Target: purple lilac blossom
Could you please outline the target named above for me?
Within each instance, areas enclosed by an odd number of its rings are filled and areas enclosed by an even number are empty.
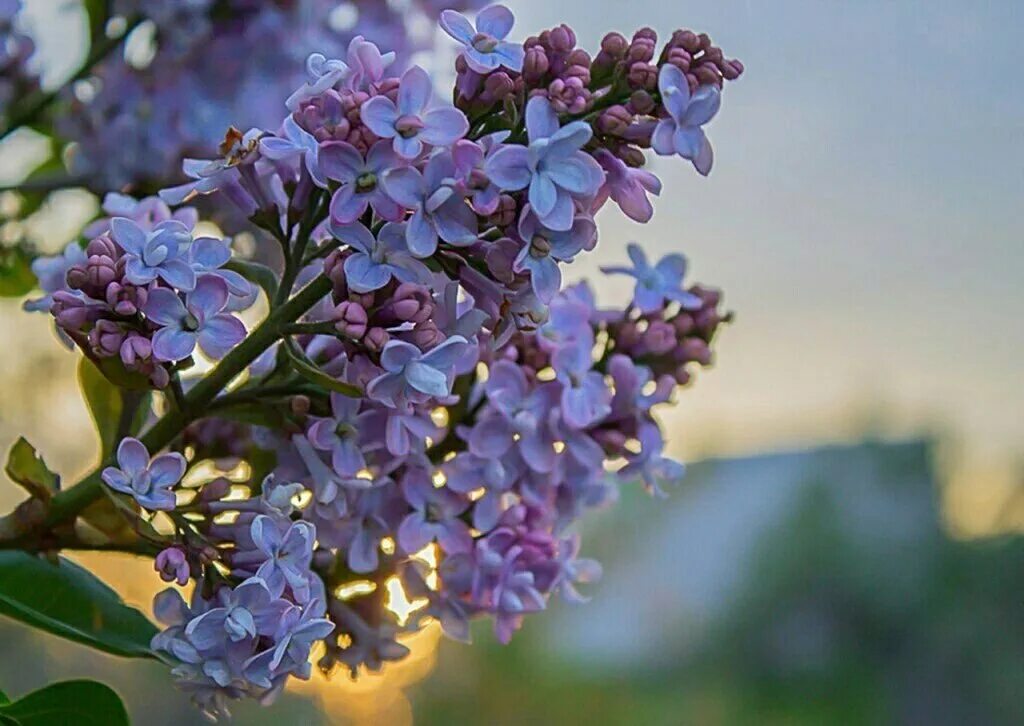
[[[699,173],[706,175],[710,173],[713,161],[712,148],[701,127],[712,119],[720,109],[721,97],[719,89],[713,85],[702,85],[691,95],[689,84],[683,72],[673,65],[663,65],[659,74],[658,87],[668,115],[659,121],[653,133],[651,144],[656,153],[663,155],[676,154],[691,161]]]
[[[207,355],[215,359],[221,358],[244,338],[246,332],[243,323],[233,315],[222,312],[228,301],[228,287],[220,277],[205,275],[197,282],[194,290],[186,293],[184,301],[175,292],[162,288],[151,291],[144,312],[149,320],[160,327],[153,338],[153,354],[160,361],[179,361],[191,355],[197,345]]]
[[[491,5],[477,13],[475,28],[465,16],[453,10],[446,10],[441,13],[440,24],[446,33],[464,46],[461,55],[472,70],[478,73],[485,74],[495,70],[502,66],[517,72],[522,70],[524,55],[524,50],[521,45],[505,41],[514,23],[514,15],[503,5]]]
[[[597,194],[604,179],[604,174],[599,164],[589,155],[579,150],[591,139],[592,130],[585,122],[575,121],[562,127],[558,117],[548,100],[535,96],[526,105],[526,124],[529,141],[528,147],[510,144],[503,146],[487,161],[486,170],[492,181],[502,189],[513,191],[529,187],[529,202],[542,223],[552,229],[562,231],[571,228],[574,212],[574,199],[590,199]]]
[[[139,440],[129,437],[122,440],[117,449],[117,467],[106,467],[102,473],[102,479],[107,486],[116,491],[130,495],[143,507],[153,510],[168,511],[174,509],[176,500],[171,488],[181,480],[187,466],[185,458],[177,452],[164,453],[151,459],[148,450]]]

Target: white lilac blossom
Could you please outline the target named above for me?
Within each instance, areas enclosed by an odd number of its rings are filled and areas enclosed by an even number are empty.
[[[682,475],[682,465],[671,460],[657,414],[700,366],[710,365],[715,334],[727,320],[718,291],[685,282],[686,260],[674,251],[652,265],[638,244],[627,247],[632,266],[606,269],[636,279],[633,301],[618,309],[602,309],[588,283],[562,288],[563,268],[599,243],[594,215],[609,198],[636,222],[649,221],[661,183],[643,167],[655,134],[697,138],[701,92],[740,74],[705,37],[679,30],[657,56],[654,31],[607,35],[593,60],[564,24],[513,46],[511,12],[496,6],[480,13],[475,30],[458,14],[445,14],[445,28],[465,46],[457,62],[456,109],[431,110],[428,78],[362,37],[309,58],[306,77],[275,98],[275,117],[244,134],[231,127],[213,160],[186,162],[187,184],[143,200],[112,194],[83,242],[35,263],[43,295],[29,307],[49,310],[60,329],[131,402],[148,388],[158,391],[160,416],[115,422],[125,432],[99,479],[136,499],[120,507],[148,538],[132,544],[156,555],[154,568],[163,580],[195,587],[189,604],[174,592],[160,594],[154,608],[165,627],[150,646],[172,665],[177,682],[207,713],[222,714],[231,700],[250,696],[269,703],[291,678],[309,678],[313,651],[320,670],[372,671],[409,653],[401,638],[434,618],[449,636],[468,641],[470,619],[488,618],[502,643],[554,597],[581,603],[601,571],[573,530],[585,513],[616,501],[618,486],[639,483],[656,495]],[[168,207],[198,197],[215,220],[230,218],[280,249],[245,259],[231,237],[203,236],[195,209]],[[253,474],[242,485],[202,465],[243,462]],[[265,298],[266,317],[248,332],[234,314]],[[383,590],[398,583],[413,604],[409,613],[389,609]],[[146,509],[174,510],[168,532],[149,532]],[[218,362],[205,374],[196,372],[195,349]],[[153,460],[135,435],[163,453]]]

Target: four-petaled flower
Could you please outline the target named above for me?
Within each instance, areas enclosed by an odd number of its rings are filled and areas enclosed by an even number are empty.
[[[456,246],[466,246],[476,241],[478,229],[477,216],[467,204],[457,181],[455,164],[450,153],[440,153],[431,157],[427,163],[422,174],[413,167],[399,168],[386,173],[383,181],[385,189],[391,197],[404,206],[416,210],[406,226],[406,237],[410,252],[420,258],[430,257],[437,248],[438,238]]]
[[[413,509],[403,520],[397,531],[398,543],[406,553],[413,554],[421,550],[435,539],[447,554],[470,552],[474,543],[468,526],[459,516],[471,505],[468,499],[447,487],[435,487],[428,472],[422,469],[416,469],[407,473],[402,483],[402,489],[406,499]]]
[[[452,336],[426,353],[410,343],[394,340],[388,342],[381,355],[380,363],[385,372],[372,380],[367,388],[367,395],[372,399],[394,408],[406,401],[417,403],[449,395],[454,377],[454,370],[460,359],[471,352],[466,340],[460,336]]]
[[[204,275],[196,284],[195,289],[186,293],[184,303],[176,292],[162,288],[151,290],[143,310],[148,320],[161,327],[154,335],[152,348],[154,357],[158,360],[171,362],[181,360],[191,355],[197,344],[204,353],[214,359],[221,358],[245,337],[246,332],[244,324],[235,316],[222,312],[228,300],[228,288],[223,279],[212,275]]]
[[[631,167],[606,149],[599,149],[594,154],[595,158],[605,171],[606,178],[594,202],[594,213],[609,197],[616,202],[623,213],[630,218],[638,222],[647,223],[653,215],[653,206],[647,194],[659,195],[662,187],[660,180],[654,174],[643,169]]]
[[[186,460],[180,453],[172,452],[159,455],[151,460],[150,455],[144,444],[135,438],[127,437],[122,440],[117,449],[116,456],[118,467],[106,467],[101,474],[102,479],[112,490],[131,495],[142,507],[152,510],[170,511],[174,509],[176,501],[175,496],[171,488],[181,480],[186,468]]]
[[[475,28],[465,16],[453,10],[443,10],[440,19],[440,24],[447,34],[465,46],[461,54],[470,68],[477,73],[486,74],[502,66],[517,72],[522,70],[525,52],[523,45],[505,41],[514,23],[514,17],[511,11],[501,5],[492,5],[480,11],[477,16]]]
[[[184,258],[185,249],[191,240],[190,230],[178,220],[169,220],[159,223],[148,232],[132,220],[125,217],[116,217],[111,220],[111,232],[113,239],[125,250],[125,279],[135,285],[145,285],[159,278],[164,280],[168,285],[183,291],[192,290],[196,283],[196,274]]]
[[[406,159],[415,159],[421,154],[424,144],[435,147],[448,146],[464,136],[469,128],[468,120],[461,111],[453,107],[439,107],[427,110],[432,92],[431,79],[420,66],[412,66],[403,75],[400,82],[397,104],[384,95],[375,96],[363,104],[360,110],[362,122],[381,139],[393,139],[393,147],[396,153]]]
[[[401,220],[404,211],[385,191],[381,185],[381,174],[401,164],[387,141],[379,141],[371,147],[365,159],[356,148],[345,142],[329,142],[320,147],[319,167],[328,179],[340,182],[341,186],[333,194],[329,208],[331,219],[342,224],[347,224],[358,220],[370,205],[381,218],[392,221]]]
[[[659,121],[653,132],[651,147],[660,155],[676,154],[691,161],[698,172],[705,176],[710,172],[713,162],[712,147],[701,127],[712,119],[720,108],[721,94],[716,86],[707,84],[699,86],[692,97],[686,76],[678,67],[666,63],[661,69],[658,80],[659,91],[665,108],[669,115]]]
[[[561,395],[561,409],[562,419],[570,428],[581,429],[595,423],[610,412],[611,392],[608,388],[601,373],[593,369],[593,359],[592,355],[593,337],[578,340],[555,351],[552,356],[552,366],[556,373],[556,379],[564,385]]]
[[[403,282],[424,282],[430,279],[430,271],[425,265],[410,254],[407,248],[405,224],[389,223],[384,225],[376,237],[362,224],[336,224],[332,221],[329,229],[336,238],[357,251],[345,259],[344,266],[347,287],[356,292],[365,293],[382,288],[393,278]]]
[[[519,221],[518,230],[523,245],[513,262],[513,269],[517,272],[530,271],[532,289],[543,303],[550,303],[561,287],[561,273],[558,263],[571,261],[581,250],[592,248],[597,232],[593,220],[583,215],[576,216],[570,229],[566,231],[554,231],[543,226],[527,204]]]
[[[641,247],[631,242],[626,249],[633,264],[633,268],[617,266],[601,267],[602,272],[609,274],[626,274],[636,279],[633,303],[642,313],[650,313],[660,309],[666,300],[677,302],[685,309],[698,309],[704,304],[698,296],[680,288],[686,271],[686,261],[682,254],[668,254],[652,267],[649,263]]]
[[[302,521],[290,523],[285,529],[267,515],[260,515],[253,519],[250,530],[251,539],[258,552],[265,558],[256,573],[272,591],[280,592],[286,584],[300,601],[307,601],[310,593],[310,564],[317,530],[311,523]]]
[[[368,413],[360,414],[361,401],[332,391],[330,398],[332,416],[316,419],[308,431],[308,438],[315,447],[321,450],[331,452],[333,469],[341,476],[353,476],[367,464],[359,446],[359,435]]]
[[[529,147],[509,143],[498,150],[486,161],[485,168],[491,180],[502,189],[513,191],[529,187],[528,195],[529,203],[543,224],[552,230],[565,231],[571,227],[575,211],[574,199],[590,199],[596,195],[604,180],[604,171],[594,158],[580,150],[592,137],[591,125],[578,120],[561,127],[558,116],[547,99],[536,95],[526,105],[526,123]]]

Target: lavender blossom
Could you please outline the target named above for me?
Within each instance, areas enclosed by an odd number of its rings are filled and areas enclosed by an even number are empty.
[[[402,218],[402,209],[386,192],[380,183],[381,177],[385,172],[400,165],[400,161],[385,140],[375,144],[369,151],[365,159],[355,148],[344,142],[331,142],[320,146],[320,167],[326,178],[342,183],[331,199],[330,209],[331,219],[337,223],[348,224],[357,221],[368,207],[372,207],[375,213],[386,220],[397,221]]]
[[[407,233],[405,224],[388,223],[382,227],[376,238],[363,224],[337,224],[332,220],[330,229],[336,238],[357,251],[345,259],[344,266],[346,285],[355,292],[366,293],[382,288],[393,278],[403,282],[420,282],[429,279],[430,275],[428,268],[408,253],[406,243]]]
[[[517,72],[522,70],[524,53],[522,45],[505,41],[514,24],[514,15],[503,5],[492,5],[480,11],[477,16],[475,29],[465,16],[453,10],[446,10],[441,13],[440,24],[446,33],[465,47],[460,54],[475,73],[486,74],[502,66]]]
[[[656,311],[667,301],[677,302],[685,308],[698,309],[702,304],[700,298],[689,292],[682,290],[681,285],[686,269],[686,259],[680,254],[665,255],[653,268],[648,262],[645,254],[640,246],[631,242],[626,249],[633,264],[632,268],[614,266],[601,268],[605,274],[626,274],[636,279],[633,303],[641,312],[648,313]]]
[[[669,117],[659,120],[651,140],[652,148],[660,155],[676,154],[691,161],[698,172],[705,176],[709,174],[713,161],[712,148],[701,127],[715,116],[720,107],[721,95],[717,85],[701,85],[691,97],[689,82],[683,72],[674,65],[666,64],[661,67],[658,79],[659,92]]]
[[[117,450],[117,467],[106,467],[101,474],[104,483],[116,491],[130,495],[143,507],[153,510],[169,511],[175,509],[176,499],[171,488],[181,480],[187,466],[185,458],[181,454],[174,452],[162,454],[151,460],[148,450],[139,440],[129,437],[122,439]]]
[[[434,147],[448,146],[464,136],[470,127],[465,116],[459,109],[442,107],[427,110],[432,91],[432,84],[426,72],[418,66],[412,66],[401,78],[397,103],[384,96],[374,96],[361,107],[361,120],[377,135],[384,139],[393,139],[393,148],[398,155],[406,159],[415,159],[422,153],[425,144]]]
[[[390,341],[381,355],[381,365],[385,372],[372,380],[367,388],[367,396],[390,407],[397,407],[404,401],[422,402],[430,398],[442,398],[449,395],[456,365],[468,352],[467,341],[460,336],[453,336],[424,354],[415,346],[402,341]]]
[[[488,175],[501,189],[513,191],[529,187],[529,202],[543,224],[552,230],[565,231],[572,226],[575,199],[590,199],[596,195],[604,180],[604,173],[599,164],[591,156],[579,150],[591,139],[592,131],[589,125],[580,121],[574,121],[562,127],[554,110],[546,99],[534,96],[526,105],[526,123],[529,140],[529,147],[510,144],[503,146],[488,161],[485,167]]]
[[[153,337],[153,354],[158,361],[179,361],[191,355],[197,344],[205,354],[215,359],[222,357],[243,339],[246,333],[244,325],[234,316],[223,312],[228,300],[228,287],[221,278],[208,275],[203,277],[195,284],[195,289],[186,294],[184,302],[172,291],[161,288],[151,291],[146,305],[143,311],[149,320],[160,327]]]
[[[148,232],[128,218],[116,217],[111,221],[111,232],[113,239],[125,250],[125,280],[137,285],[147,284],[159,278],[171,286],[183,291],[192,290],[196,285],[195,273],[183,258],[186,246],[191,242],[191,233],[185,225],[175,220],[161,222]]]

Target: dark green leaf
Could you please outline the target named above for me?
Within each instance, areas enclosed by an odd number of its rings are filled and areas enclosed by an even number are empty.
[[[32,254],[22,245],[0,247],[0,297],[21,297],[29,293],[36,288],[37,280],[31,269]]]
[[[10,701],[9,697],[1,690],[0,691],[0,705],[3,705],[9,703]]]
[[[224,267],[241,275],[251,282],[260,286],[270,300],[274,299],[277,293],[278,286],[276,273],[267,266],[254,262],[233,258]]]
[[[304,355],[292,341],[285,339],[283,347],[295,369],[303,378],[328,390],[337,392],[349,397],[359,398],[363,395],[362,391],[357,387],[334,378],[317,367],[309,358]]]
[[[113,654],[129,657],[153,657],[149,647],[150,640],[156,633],[156,628],[141,612],[126,605],[115,592],[85,569],[62,557],[56,565],[24,551],[0,551],[0,613],[32,626]]]
[[[125,391],[111,383],[89,359],[82,357],[78,367],[78,376],[79,384],[98,433],[101,445],[101,458],[114,451],[122,431],[124,435],[134,435],[139,431],[144,421],[148,406],[149,393],[141,394],[135,391]]]
[[[99,682],[87,680],[73,680],[52,684],[28,694],[13,702],[0,706],[0,718],[6,718],[21,726],[54,726],[58,725],[93,726],[129,726],[128,715],[120,698],[111,688]]]
[[[93,43],[104,35],[110,12],[109,5],[109,0],[83,0],[83,7],[87,16],[89,28],[89,36]]]
[[[59,477],[49,470],[42,458],[38,456],[34,448],[24,437],[19,437],[9,452],[5,472],[10,479],[24,488],[34,497],[46,501],[59,489]]]

